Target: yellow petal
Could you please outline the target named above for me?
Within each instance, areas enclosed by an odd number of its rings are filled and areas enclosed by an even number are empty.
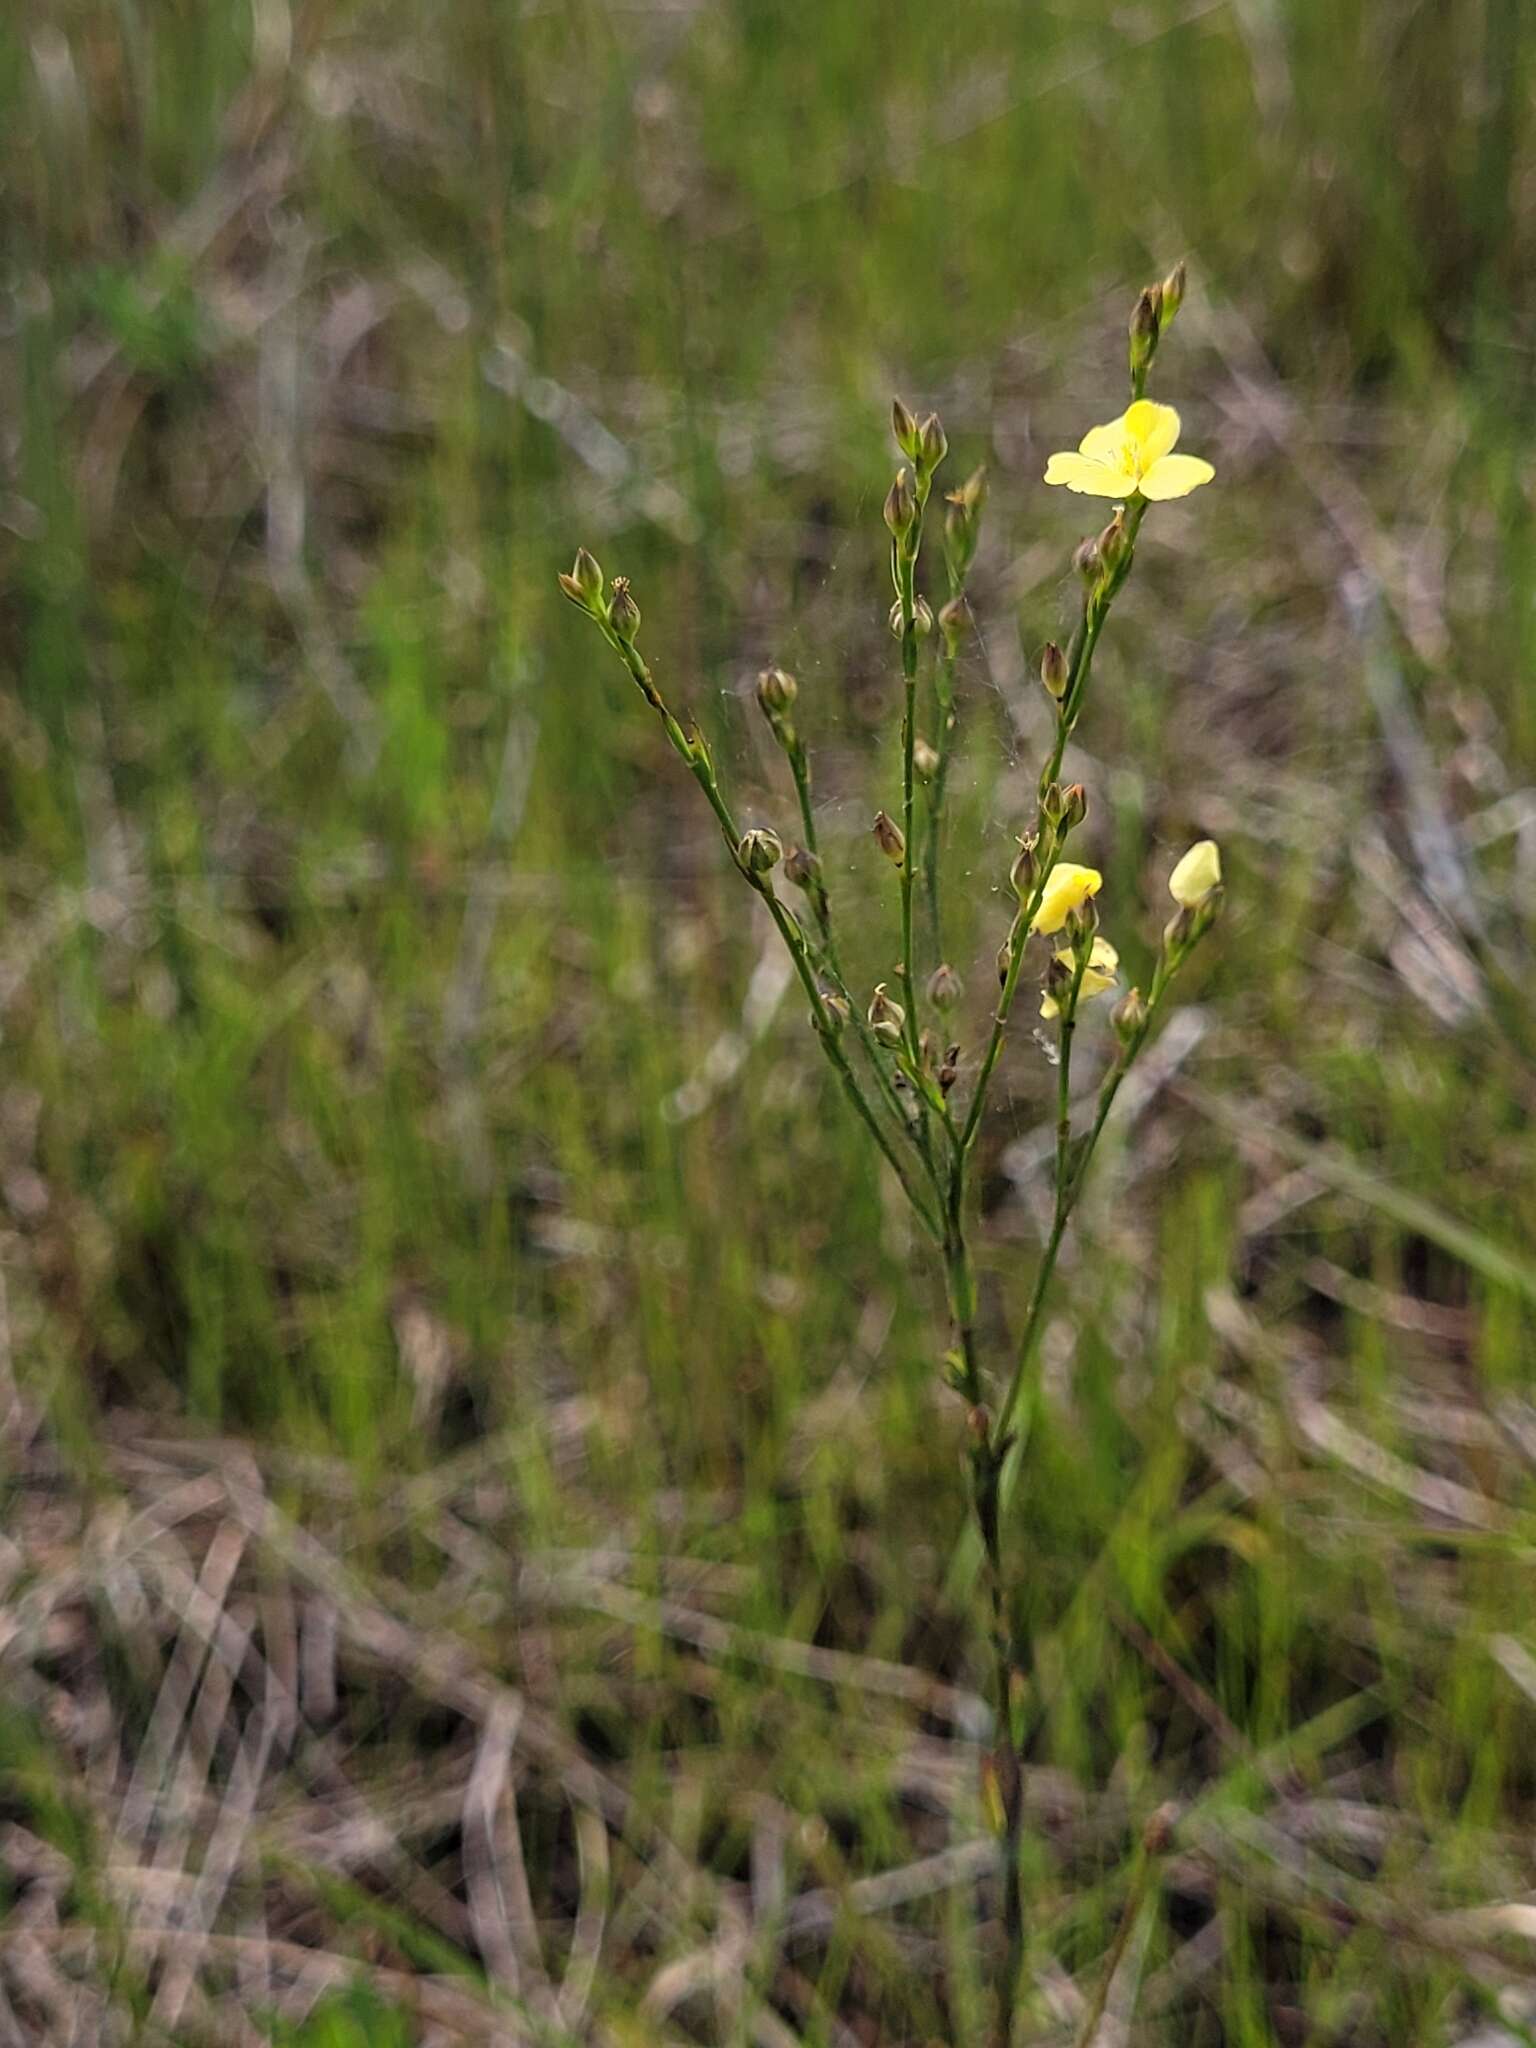
[[[1114,462],[1122,458],[1122,452],[1131,438],[1126,416],[1123,415],[1110,422],[1090,428],[1079,443],[1079,452],[1090,460]]]
[[[1203,459],[1182,454],[1162,456],[1142,474],[1139,487],[1143,496],[1151,501],[1165,501],[1180,498],[1213,479],[1215,473],[1212,465]]]
[[[1102,874],[1097,870],[1069,862],[1058,862],[1049,875],[1031,929],[1048,935],[1060,930],[1069,915],[1102,887]]]
[[[1126,498],[1137,488],[1134,474],[1121,467],[1099,460],[1091,460],[1075,453],[1057,453],[1050,458],[1044,480],[1049,484],[1064,485],[1074,492],[1106,498]]]
[[[1117,950],[1103,937],[1095,937],[1079,987],[1079,1001],[1091,999],[1114,986],[1119,963]],[[1049,993],[1043,993],[1040,1013],[1043,1019],[1050,1020],[1059,1015],[1059,1005]],[[1074,956],[1070,947],[1057,952],[1056,959],[1069,969],[1073,964]]]
[[[1179,905],[1191,908],[1198,907],[1221,881],[1221,867],[1219,849],[1214,841],[1206,839],[1191,846],[1176,865],[1169,879],[1170,894]]]
[[[1174,448],[1180,435],[1180,416],[1175,408],[1144,399],[1132,403],[1124,417],[1125,430],[1138,447],[1141,468],[1146,469]]]

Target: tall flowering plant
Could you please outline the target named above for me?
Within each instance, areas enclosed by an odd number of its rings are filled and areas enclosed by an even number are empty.
[[[998,992],[974,1055],[954,1028],[963,984],[943,955],[941,880],[945,794],[957,729],[956,664],[970,621],[967,592],[987,492],[981,471],[944,496],[941,541],[944,599],[931,603],[918,587],[935,481],[948,449],[942,424],[893,402],[892,432],[903,459],[884,501],[902,701],[900,794],[870,828],[898,888],[901,947],[897,976],[859,997],[845,970],[817,833],[796,679],[774,666],[758,677],[757,701],[788,768],[796,805],[789,833],[741,826],[724,792],[707,735],[674,716],[639,647],[641,613],[625,577],[608,578],[584,548],[559,584],[623,663],[714,815],[732,866],[766,906],[799,979],[817,1038],[851,1110],[894,1174],[943,1275],[951,1332],[941,1374],[963,1406],[969,1506],[985,1561],[987,1612],[984,1632],[995,1711],[994,1741],[983,1765],[984,1806],[1001,1842],[1003,1936],[996,1955],[994,2041],[1008,2048],[1021,1993],[1024,1958],[1022,1744],[1031,1655],[1015,1617],[1015,1559],[1008,1545],[1004,1510],[1018,1477],[1020,1418],[1033,1394],[1041,1329],[1058,1255],[1117,1094],[1156,1026],[1178,972],[1216,919],[1224,896],[1219,851],[1209,839],[1192,846],[1170,871],[1171,904],[1149,985],[1120,991],[1118,952],[1101,926],[1102,873],[1067,856],[1089,810],[1083,785],[1061,781],[1065,752],[1085,708],[1095,651],[1115,600],[1132,571],[1140,528],[1151,506],[1191,493],[1214,478],[1209,462],[1177,450],[1179,414],[1146,396],[1147,377],[1186,288],[1183,264],[1140,295],[1130,321],[1130,403],[1123,413],[1048,460],[1045,483],[1114,502],[1108,522],[1075,550],[1082,609],[1065,648],[1049,642],[1040,655],[1039,678],[1053,710],[1053,740],[1008,875],[1017,908],[996,956]],[[1040,1017],[1056,1034],[1053,1217],[1010,1357],[983,1359],[972,1246],[977,1140],[1000,1055],[1023,981],[1038,986]],[[1073,1039],[1087,1004],[1109,996],[1114,1049],[1087,1117],[1073,1116]],[[916,927],[922,905],[939,965],[919,979]],[[918,733],[923,708],[933,740]]]

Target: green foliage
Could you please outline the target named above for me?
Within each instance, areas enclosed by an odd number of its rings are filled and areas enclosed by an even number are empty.
[[[418,2037],[399,2008],[385,2003],[364,1979],[323,1998],[300,2026],[279,2025],[269,2036],[275,2048],[413,2048]]]
[[[850,915],[850,974],[870,988],[896,958],[887,875],[861,830],[896,785],[879,511],[888,392],[942,406],[958,475],[987,460],[994,489],[974,584],[993,627],[958,679],[967,761],[948,799],[966,879],[949,893],[968,1044],[984,1029],[1030,721],[1010,617],[1033,648],[1071,621],[1061,559],[1083,529],[1037,477],[1122,371],[1110,312],[1180,250],[1199,278],[1179,325],[1191,442],[1219,461],[1213,502],[1137,562],[1082,740],[1116,774],[1089,824],[1108,903],[1150,900],[1159,864],[1203,830],[1222,839],[1234,914],[1187,984],[1210,1029],[1111,1156],[1066,1251],[1070,1309],[1052,1320],[1018,1538],[1037,1562],[1024,1601],[1041,1653],[1034,1752],[1053,1798],[1216,1801],[1205,1895],[1180,1894],[1150,1940],[1149,1982],[1220,1902],[1232,1936],[1166,2024],[1179,2042],[1455,2039],[1462,1965],[1401,1938],[1431,1911],[1530,1891],[1532,1705],[1494,1652],[1527,1628],[1533,1366],[1528,789],[1536,779],[1532,89],[1536,41],[1518,4],[1088,7],[726,4],[692,9],[346,0],[302,7],[23,0],[0,19],[0,460],[0,1188],[12,1368],[80,1492],[95,1498],[122,1413],[246,1434],[308,1509],[338,1500],[303,1457],[335,1458],[358,1487],[344,1548],[433,1600],[440,1557],[391,1489],[492,1456],[509,1556],[623,1547],[648,1588],[685,1552],[741,1628],[967,1679],[952,1564],[957,1441],[931,1394],[942,1319],[875,1161],[847,1143],[795,999],[742,1013],[763,946],[626,678],[552,588],[574,533],[633,578],[656,671],[710,734],[752,824],[791,830],[795,800],[740,696],[769,660],[797,674],[799,726],[830,758],[821,831]],[[907,1704],[564,1608],[554,1642],[443,1613],[626,1783],[642,1816],[737,1883],[762,1813],[788,1812],[787,1881],[834,1890],[934,1846],[907,1764],[934,1729]],[[1052,1077],[1021,1032],[985,1133],[981,1313],[1019,1325],[1040,1221],[1030,1168]],[[1297,1905],[1239,1821],[1332,1784],[1391,1813],[1392,1837],[1348,1906]],[[838,2005],[941,2036],[937,1967],[852,1913],[805,1963],[808,2040],[833,2039]],[[1125,1845],[1110,1826],[1072,1854],[1042,1825],[1033,1875],[1042,1969],[1092,1973],[1115,1929]],[[1496,1502],[1489,1528],[1456,1526],[1349,1461],[1361,1440]],[[1445,817],[1486,921],[1469,939],[1429,900],[1417,846]],[[944,1981],[975,1981],[966,1901],[914,1905],[901,1932],[944,1942]],[[652,1958],[619,1955],[595,1996],[619,2039]],[[1299,1394],[1350,1425],[1331,1451],[1299,1432]],[[113,1688],[131,1730],[148,1711],[130,1665]],[[1157,934],[1114,933],[1143,986]],[[7,1725],[7,1770],[54,1768]]]

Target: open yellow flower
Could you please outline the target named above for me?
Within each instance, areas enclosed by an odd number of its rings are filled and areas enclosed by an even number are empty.
[[[1087,966],[1084,970],[1079,988],[1079,1002],[1103,993],[1115,985],[1119,961],[1116,949],[1103,937],[1095,937]],[[1059,1016],[1059,1005],[1052,995],[1045,992],[1042,996],[1040,1014],[1043,1019],[1050,1020]],[[1068,948],[1057,952],[1056,960],[1070,970],[1073,964],[1073,952]]]
[[[1180,417],[1174,408],[1143,399],[1134,402],[1120,418],[1089,430],[1076,451],[1052,454],[1043,480],[1082,494],[1124,500],[1139,492],[1147,500],[1162,501],[1180,498],[1213,478],[1214,467],[1203,459],[1172,453],[1180,434]]]
[[[1183,855],[1173,870],[1169,880],[1170,894],[1180,906],[1193,909],[1200,906],[1221,881],[1221,865],[1217,843],[1208,839],[1196,843]]]
[[[1058,862],[1051,871],[1045,885],[1040,904],[1030,930],[1049,935],[1061,929],[1069,915],[1100,890],[1103,877],[1098,870],[1069,862]]]

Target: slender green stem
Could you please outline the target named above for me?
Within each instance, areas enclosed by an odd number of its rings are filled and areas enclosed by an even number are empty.
[[[942,1242],[942,1231],[927,1202],[873,1111],[839,1042],[837,1021],[833,1018],[820,989],[805,938],[792,912],[780,901],[767,877],[749,877],[764,899],[794,963],[810,1003],[817,1034],[853,1108],[870,1131],[899,1180],[916,1215],[935,1242]]]
[[[820,936],[820,945],[827,976],[837,994],[849,1005],[852,1022],[880,1093],[898,1129],[910,1138],[922,1158],[937,1197],[942,1194],[925,1149],[917,1144],[908,1119],[892,1083],[887,1058],[870,1031],[863,1007],[854,1000],[841,962],[832,926],[830,895],[819,867],[820,855],[814,815],[809,761],[803,742],[792,729],[779,735],[795,786],[805,848],[819,863],[814,888],[808,892]]]
[[[1071,1138],[1071,1064],[1076,1025],[1076,1013],[1088,957],[1086,951],[1079,951],[1074,960],[1072,980],[1060,1006],[1057,1103],[1056,1151],[1056,1198],[1058,1207],[1065,1205],[1070,1193],[1069,1161]]]
[[[803,843],[807,851],[819,862],[819,848],[812,801],[809,761],[803,742],[796,733],[791,733],[783,743],[795,786],[801,819]],[[812,893],[813,908],[829,960],[837,967],[832,930],[829,894],[823,882]]]
[[[1016,993],[1029,932],[1040,907],[1051,872],[1059,855],[1059,848],[1053,843],[1045,857],[1033,892],[1022,908],[1014,926],[1014,938],[999,1000],[974,1087],[967,1117],[961,1132],[962,1149],[968,1153],[974,1144],[991,1075],[1000,1053],[1007,1021]]]
[[[956,653],[946,642],[939,658],[934,677],[935,706],[937,713],[936,748],[937,762],[929,782],[922,859],[922,869],[934,959],[944,960],[940,906],[940,846],[948,777],[957,720],[954,696]],[[951,595],[960,595],[958,588]]]
[[[1006,1438],[1031,1368],[1044,1317],[1044,1308],[1063,1238],[1118,1091],[1149,1036],[1153,1020],[1174,971],[1165,956],[1159,960],[1148,997],[1145,1017],[1122,1047],[1102,1085],[1094,1120],[1083,1140],[1077,1159],[1063,1177],[1063,1161],[1070,1146],[1070,1128],[1065,1149],[1060,1136],[1064,1119],[1069,1123],[1069,1080],[1058,1097],[1057,1199],[1052,1229],[1043,1253],[1026,1313],[1015,1364],[995,1425],[995,1440],[1000,1443]],[[1059,1107],[1065,1096],[1068,1108]],[[1008,1483],[1002,1489],[1006,1499]]]
[[[935,1242],[943,1243],[942,1226],[875,1114],[840,1043],[839,1024],[824,998],[805,934],[795,916],[777,896],[768,877],[749,872],[738,857],[741,833],[718,784],[708,749],[701,736],[689,737],[665,704],[638,649],[603,626],[604,635],[619,654],[646,700],[658,714],[671,744],[689,768],[713,810],[735,867],[765,901],[808,998],[820,1043],[848,1099],[897,1176],[916,1215]]]
[[[920,522],[913,530],[909,545],[899,551],[902,668],[903,672],[902,773],[902,828],[905,844],[899,872],[901,917],[901,969],[908,1049],[914,1065],[918,1064],[920,1039],[914,959],[913,913],[916,847],[915,828],[915,776],[914,753],[918,640],[916,626],[915,570],[921,531]]]
[[[1131,567],[1135,541],[1147,504],[1139,497],[1132,502],[1126,516],[1127,547],[1118,568],[1103,589],[1090,594],[1069,652],[1068,684],[1059,709],[1054,747],[1040,779],[1042,793],[1059,776],[1066,745],[1080,714],[1093,655],[1111,606]],[[1002,993],[979,1068],[962,1137],[967,1150],[973,1143],[981,1120],[991,1076],[999,1057],[1018,982],[1025,941],[1051,869],[1062,851],[1058,839],[1042,862],[1043,871],[1013,949]],[[1042,845],[1045,841],[1043,812],[1037,822]]]

